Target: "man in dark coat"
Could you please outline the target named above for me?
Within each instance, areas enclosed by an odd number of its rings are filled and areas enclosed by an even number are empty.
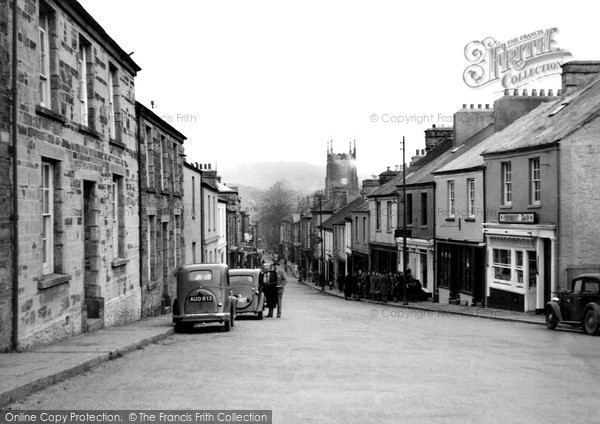
[[[277,303],[277,273],[273,269],[269,268],[264,270],[261,272],[262,284],[263,293],[265,294],[266,304],[269,311],[266,317],[273,317],[273,310]]]

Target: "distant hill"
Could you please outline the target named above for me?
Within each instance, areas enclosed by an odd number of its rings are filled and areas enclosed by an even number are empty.
[[[222,182],[230,186],[244,186],[248,188],[252,187],[261,190],[267,189],[279,180],[286,182],[291,189],[301,194],[309,194],[317,190],[323,189],[325,185],[325,166],[316,165],[307,163],[291,162],[265,162],[263,163],[254,163],[231,166],[220,166],[218,172],[222,179]]]

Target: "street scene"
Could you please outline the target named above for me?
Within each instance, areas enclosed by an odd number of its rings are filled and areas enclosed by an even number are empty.
[[[456,4],[436,0],[407,4],[386,0],[371,2],[307,0],[301,4],[268,0],[142,2],[138,0],[2,0],[0,8],[0,423],[44,422],[67,424],[98,422],[148,423],[231,422],[292,423],[501,423],[596,422],[599,415],[600,267],[600,174],[600,54],[587,29],[597,24],[595,15],[556,1],[508,2],[501,10],[470,0]]]
[[[311,422],[413,422],[418,423],[441,422],[591,422],[595,420],[600,392],[596,383],[600,375],[595,353],[597,340],[574,331],[549,332],[544,326],[400,308],[378,304],[346,301],[298,283],[291,274],[285,292],[283,318],[239,318],[233,331],[225,334],[219,325],[200,326],[183,334],[174,335],[46,389],[10,406],[14,411],[36,409],[242,409],[272,409],[274,422],[298,423]]]

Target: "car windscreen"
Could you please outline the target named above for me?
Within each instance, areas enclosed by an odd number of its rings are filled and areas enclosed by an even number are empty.
[[[254,278],[250,275],[230,275],[230,282],[231,284],[244,283],[252,283]]]
[[[212,280],[212,271],[208,270],[199,270],[197,271],[191,271],[189,276],[189,280],[192,281],[203,281]]]

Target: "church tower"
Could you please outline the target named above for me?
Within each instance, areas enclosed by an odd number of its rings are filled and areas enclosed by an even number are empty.
[[[329,141],[327,148],[327,162],[326,175],[325,194],[328,199],[332,199],[335,190],[347,190],[347,195],[348,203],[359,196],[360,192],[356,164],[356,143],[354,140],[354,148],[350,142],[348,153],[333,153],[333,142]]]

